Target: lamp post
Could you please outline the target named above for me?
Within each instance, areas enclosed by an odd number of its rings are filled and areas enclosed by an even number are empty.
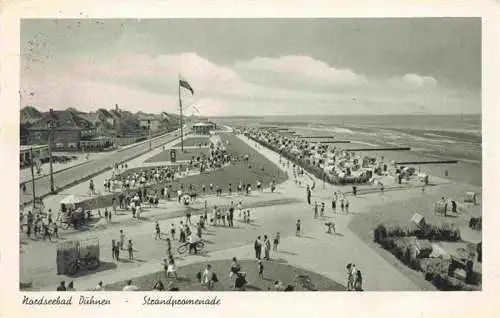
[[[33,203],[33,209],[35,209],[36,205],[36,201],[35,186],[34,167],[34,157],[33,150],[34,149],[30,148],[30,156],[31,166],[32,184]]]
[[[152,121],[148,120],[148,127],[149,143],[149,151],[153,150],[152,149],[151,131],[151,122]]]
[[[50,130],[49,135],[48,141],[49,159],[49,165],[50,181],[50,185],[51,193],[55,193],[55,189],[53,175],[53,165],[52,150],[52,146],[54,135],[55,124],[53,110],[51,107],[50,112],[50,117],[47,123]]]

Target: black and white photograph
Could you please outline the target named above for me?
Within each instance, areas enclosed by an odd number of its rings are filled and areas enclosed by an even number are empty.
[[[255,291],[259,292],[306,291],[480,291],[482,287],[482,227],[481,18],[453,18],[135,19],[21,19],[20,24],[19,187],[20,291]]]

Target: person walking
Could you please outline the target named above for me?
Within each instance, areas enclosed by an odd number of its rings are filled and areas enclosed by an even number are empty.
[[[200,217],[200,219],[199,223],[198,223],[196,228],[197,232],[197,235],[201,240],[202,236],[202,217]]]
[[[351,263],[350,263],[346,266],[347,276],[347,291],[351,291],[354,289],[355,271],[355,265]]]
[[[349,202],[346,198],[345,203],[345,211],[347,215],[349,212]]]
[[[167,255],[170,256],[172,255],[172,243],[170,239],[168,238],[166,239],[167,247]]]
[[[354,286],[354,290],[357,291],[363,291],[362,284],[362,275],[360,270],[357,270],[355,275]]]
[[[187,242],[188,242],[189,250],[189,254],[197,254],[196,242],[195,242],[193,237],[192,235],[188,235]]]
[[[50,242],[51,240],[51,235],[49,226],[46,224],[42,223],[44,233],[43,236],[44,240],[49,239]]]
[[[125,239],[125,235],[123,231],[124,230],[120,230],[120,244],[119,248],[122,250],[124,250]]]
[[[116,244],[115,240],[112,240],[112,258],[114,262],[116,259],[116,254],[115,250],[116,248]]]
[[[53,233],[56,238],[59,238],[58,231],[58,226],[56,222],[54,222],[52,223],[53,229]]]
[[[182,224],[182,223],[181,221],[180,229],[180,233],[179,242],[181,243],[185,243],[186,241],[186,234],[184,228]]]
[[[214,271],[213,273],[210,263],[209,265],[208,263],[202,275],[201,282],[201,284],[207,286],[208,290],[211,291],[214,289],[215,284],[218,280],[216,275]]]
[[[57,287],[56,291],[67,291],[65,283],[65,281],[61,281],[59,286]]]
[[[321,204],[320,212],[320,216],[323,217],[324,217],[325,209],[325,204],[323,201]]]
[[[318,216],[318,203],[316,200],[313,208],[314,214],[314,215],[315,220]]]
[[[262,261],[260,259],[258,262],[259,276],[259,277],[262,281],[264,278],[263,274],[264,272],[264,266]]]
[[[276,235],[273,240],[273,251],[278,252],[278,249],[280,241],[280,233],[278,232],[277,231]]]
[[[171,237],[172,238],[170,239],[175,240],[175,236],[176,230],[175,231],[175,226],[172,222],[170,231]]]
[[[254,243],[254,246],[256,259],[260,260],[261,258],[262,245],[261,238],[262,237],[258,236]]]
[[[155,228],[155,240],[161,239],[161,231],[160,226],[158,222],[159,221],[156,221]]]
[[[234,215],[234,208],[232,204],[229,210],[228,220],[228,224],[230,227],[234,227],[234,221],[233,223]]]
[[[264,247],[265,257],[264,255],[265,260],[269,261],[270,259],[270,255],[271,243],[267,235],[264,235]]]
[[[311,205],[311,190],[309,186],[310,185],[307,185],[306,192],[307,199],[308,205]]]
[[[127,248],[129,256],[129,260],[133,260],[133,243],[131,239],[129,239]]]
[[[301,222],[299,218],[296,223],[296,236],[300,236],[301,230]]]

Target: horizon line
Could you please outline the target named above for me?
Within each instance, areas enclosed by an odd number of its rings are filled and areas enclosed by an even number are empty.
[[[291,117],[294,116],[403,116],[401,115],[410,116],[477,116],[477,115],[481,116],[482,112],[472,113],[386,113],[384,114],[368,113],[361,114],[357,113],[348,113],[336,114],[332,113],[328,114],[327,113],[307,114],[298,113],[294,114],[274,114],[252,115],[239,114],[217,115],[206,115],[194,116],[196,117],[219,118],[243,117],[250,118],[259,118],[269,116]],[[133,113],[137,113],[141,112],[147,114],[159,114],[163,113],[178,114],[175,112],[170,112],[167,110],[156,112],[147,113],[141,110],[133,111],[129,109],[120,107],[121,110],[127,111]],[[55,109],[53,110],[65,111],[71,108],[84,113],[96,112],[100,109],[108,110],[108,108],[101,107],[95,110],[86,111],[82,111],[74,107],[68,107],[64,109]],[[31,107],[36,109],[41,112],[46,112],[39,109],[37,106],[27,105],[20,108],[20,112],[21,110],[27,107]]]

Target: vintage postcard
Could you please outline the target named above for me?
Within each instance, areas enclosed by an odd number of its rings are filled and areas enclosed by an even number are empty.
[[[485,117],[496,118],[486,87],[493,93],[494,48],[491,44],[497,22],[484,8],[467,14],[462,10],[411,15],[403,8],[400,15],[358,14],[335,15],[334,6],[302,16],[277,14],[277,6],[253,10],[250,17],[236,10],[193,17],[185,8],[159,15],[152,5],[115,9],[51,8],[19,12],[6,11],[8,49],[2,74],[3,92],[2,123],[3,194],[8,222],[2,225],[2,269],[12,293],[2,290],[7,316],[77,313],[84,316],[147,312],[218,316],[229,311],[254,315],[264,310],[275,316],[300,316],[313,310],[317,316],[346,313],[366,301],[365,316],[387,316],[395,304],[409,302],[408,315],[494,315],[487,305],[495,301],[492,279],[499,278],[494,239],[482,244],[488,230],[492,235],[497,224],[485,199],[494,200],[494,170],[486,166],[485,153],[494,158],[495,128]]]

